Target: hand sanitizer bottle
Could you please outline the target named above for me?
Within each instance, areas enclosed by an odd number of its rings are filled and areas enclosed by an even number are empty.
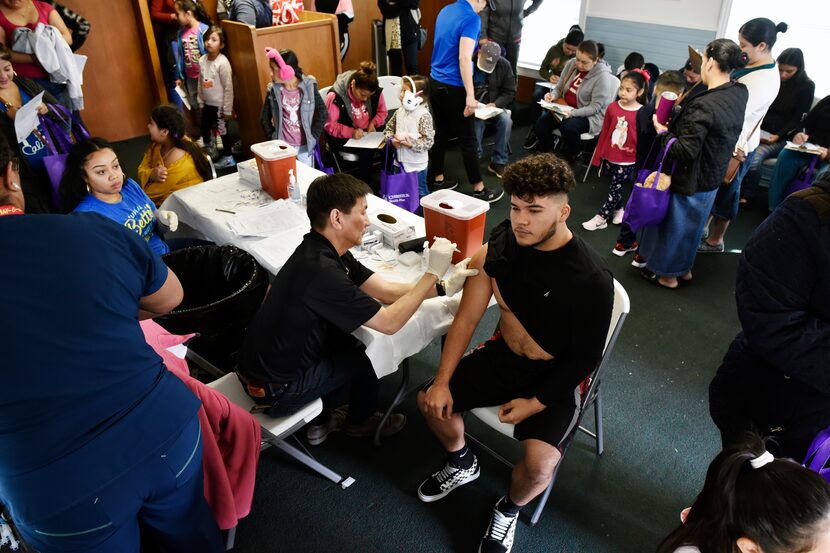
[[[294,175],[294,170],[289,168],[289,175],[288,192],[289,198],[292,202],[300,204],[302,200],[300,188]]]

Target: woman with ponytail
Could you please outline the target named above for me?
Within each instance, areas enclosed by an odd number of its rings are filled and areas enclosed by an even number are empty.
[[[716,457],[708,469],[703,488],[690,509],[685,509],[681,515],[682,523],[658,546],[657,553],[822,553],[830,550],[830,485],[818,474],[789,459],[776,459],[766,449],[765,440],[754,434],[747,433],[738,445],[724,450]]]
[[[375,63],[369,61],[360,62],[360,69],[347,71],[339,75],[325,99],[325,105],[328,111],[328,117],[324,127],[328,144],[335,151],[342,151],[358,156],[358,166],[357,177],[369,184],[373,160],[379,150],[364,148],[345,148],[344,144],[351,138],[360,139],[367,132],[382,131],[388,112],[378,80]]]
[[[680,112],[673,117],[668,128],[652,117],[657,134],[656,148],[669,148],[664,171],[672,174],[668,212],[663,221],[655,226],[645,227],[642,232],[639,252],[647,261],[642,273],[645,278],[667,288],[677,288],[679,278],[685,281],[692,280],[691,270],[706,221],[726,172],[728,161],[742,128],[748,94],[745,85],[731,81],[730,73],[746,64],[746,57],[736,43],[727,39],[718,39],[708,44],[702,56],[701,79],[707,89],[683,103]]]
[[[153,109],[148,127],[150,134],[151,142],[138,169],[139,183],[153,202],[158,206],[173,192],[213,178],[207,157],[198,146],[185,136],[185,124],[182,114],[172,105],[162,105]]]
[[[790,140],[813,104],[815,93],[815,84],[806,74],[803,51],[798,48],[787,48],[777,58],[778,71],[781,82],[779,92],[766,114],[761,125],[762,134],[767,133],[760,138],[761,144],[757,149],[741,187],[741,203],[755,195],[761,178],[761,166],[766,159],[776,158],[783,149],[787,140]]]
[[[732,151],[739,156],[741,151],[745,158],[732,182],[719,190],[711,213],[712,218],[708,237],[701,241],[698,251],[704,253],[722,253],[725,247],[724,237],[729,224],[737,215],[740,197],[741,182],[752,165],[756,150],[760,143],[761,122],[778,94],[781,81],[772,52],[778,33],[786,32],[788,27],[786,23],[776,23],[766,18],[756,18],[745,23],[739,30],[739,45],[747,60],[746,67],[733,72],[732,79],[745,85],[749,93],[742,129],[739,138]]]

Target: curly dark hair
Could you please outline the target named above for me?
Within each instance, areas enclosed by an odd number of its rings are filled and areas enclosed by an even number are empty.
[[[503,175],[502,183],[505,192],[524,200],[552,195],[567,194],[575,187],[576,183],[573,173],[567,162],[549,153],[544,153],[526,157],[508,166]]]

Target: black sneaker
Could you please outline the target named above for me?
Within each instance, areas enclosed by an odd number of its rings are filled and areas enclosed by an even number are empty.
[[[526,138],[523,145],[525,149],[531,150],[536,147],[538,143],[538,139],[534,130],[531,129]]]
[[[432,181],[429,186],[430,190],[434,191],[445,190],[450,190],[455,189],[458,185],[458,180],[446,178],[440,181]]]
[[[511,516],[507,515],[496,508],[494,508],[492,516],[486,532],[480,544],[478,551],[480,553],[510,553],[514,540],[518,517],[518,514]]]
[[[460,486],[473,481],[479,477],[480,473],[480,469],[477,458],[474,454],[473,456],[473,463],[469,469],[463,469],[452,466],[449,462],[440,470],[433,474],[420,485],[418,489],[418,495],[422,502],[434,502],[446,496],[453,490]]]
[[[499,178],[503,177],[504,170],[505,168],[505,164],[500,164],[491,162],[488,166],[487,171],[495,175]]]
[[[495,202],[502,198],[504,194],[504,190],[499,190],[497,191],[486,187],[479,191],[473,190],[471,195],[475,198],[491,203]]]

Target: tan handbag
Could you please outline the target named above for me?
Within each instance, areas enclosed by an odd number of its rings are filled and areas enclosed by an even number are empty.
[[[737,174],[746,158],[746,153],[738,147],[729,160],[726,172],[723,179],[722,186],[729,186],[735,179]],[[760,125],[763,117],[755,126],[749,136],[752,136]]]

